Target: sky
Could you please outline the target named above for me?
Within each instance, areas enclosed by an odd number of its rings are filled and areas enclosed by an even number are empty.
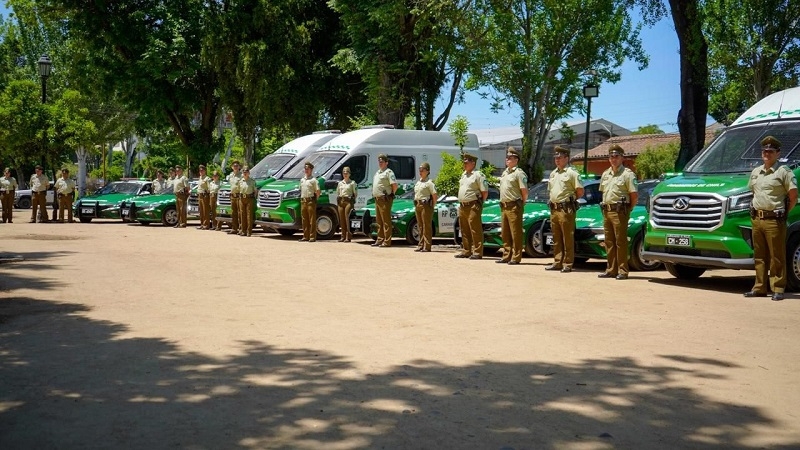
[[[680,106],[679,65],[678,40],[671,20],[668,16],[651,28],[643,28],[641,36],[644,48],[650,58],[649,66],[640,72],[635,63],[627,62],[621,68],[621,80],[615,84],[605,83],[600,85],[599,97],[592,99],[592,119],[605,119],[632,131],[641,126],[651,124],[657,125],[665,132],[677,132],[676,120]],[[455,104],[450,116],[451,120],[461,114],[469,120],[471,130],[515,126],[519,126],[521,119],[521,112],[517,107],[496,113],[490,110],[490,101],[482,99],[477,93],[468,93],[463,104]],[[4,1],[0,0],[0,15],[7,19],[10,12]],[[585,115],[578,113],[565,121],[585,121]],[[439,113],[445,108],[444,101],[440,101],[437,107]]]

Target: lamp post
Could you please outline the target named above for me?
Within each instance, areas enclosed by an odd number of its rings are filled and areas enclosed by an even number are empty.
[[[583,86],[583,96],[588,100],[587,111],[584,151],[583,166],[583,174],[588,175],[588,157],[589,141],[591,109],[592,98],[599,97],[599,86],[590,81]],[[587,74],[594,75],[594,71],[587,71]]]

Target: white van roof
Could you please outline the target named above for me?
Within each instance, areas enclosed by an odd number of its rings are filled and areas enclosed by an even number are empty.
[[[733,122],[732,126],[740,125],[764,121],[768,121],[784,119],[800,118],[800,87],[795,87],[772,94],[759,101]]]
[[[444,150],[457,149],[455,142],[450,133],[436,131],[370,128],[352,131],[336,137],[320,147],[319,151],[332,150],[344,151],[348,152],[356,147],[367,148],[372,147],[383,149],[390,154],[392,147],[399,146],[407,147],[416,145],[440,147]],[[477,152],[479,147],[476,134],[468,133],[468,141],[464,147],[465,151]]]
[[[315,133],[297,138],[285,144],[273,153],[283,153],[298,154],[313,146],[319,146],[342,134],[339,132],[315,132]]]

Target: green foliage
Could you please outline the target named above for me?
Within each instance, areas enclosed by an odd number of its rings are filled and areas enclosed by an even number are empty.
[[[120,180],[123,176],[123,172],[124,168],[120,165],[111,165],[106,167],[105,172],[105,178],[106,184],[110,182]],[[102,167],[98,167],[90,171],[89,176],[96,179],[103,179],[104,172]]]
[[[455,142],[455,145],[459,147],[461,153],[463,156],[463,148],[468,141],[468,132],[470,124],[466,117],[460,115],[448,125],[448,130]]]
[[[442,167],[435,180],[436,189],[442,196],[447,195],[457,195],[459,188],[459,181],[463,171],[463,160],[443,151],[442,156]],[[495,186],[500,182],[497,177],[492,174],[496,168],[484,160],[479,171],[486,177],[490,185]]]
[[[664,173],[673,171],[680,147],[680,143],[677,141],[653,147],[649,147],[636,157],[636,174],[639,179],[647,179],[658,178]]]
[[[630,134],[634,135],[657,134],[663,134],[664,132],[658,125],[652,124],[641,126],[639,127]]]

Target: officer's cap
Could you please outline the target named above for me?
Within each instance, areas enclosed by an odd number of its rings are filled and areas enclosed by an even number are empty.
[[[477,160],[477,156],[467,153],[465,153],[464,152],[462,161],[465,162],[476,162]]]
[[[69,173],[69,169],[65,168],[62,168],[61,171],[61,173]]]
[[[624,150],[621,146],[617,144],[614,144],[610,147],[608,152],[609,156],[618,155],[623,155],[625,154]]]
[[[206,170],[206,166],[204,165],[200,165],[198,169],[199,170],[205,171]]]
[[[220,175],[219,171],[215,170],[212,175],[212,176],[216,176],[216,177],[220,176]]]
[[[342,172],[348,174],[352,173],[351,172],[349,166],[347,166],[343,168]]]
[[[554,149],[554,156],[556,156],[560,155],[569,157],[570,155],[570,151],[568,148],[561,146],[556,146]]]
[[[43,170],[42,166],[40,165],[36,165],[35,168],[35,170]]]
[[[307,168],[314,170],[314,165],[310,162],[308,161],[304,163],[304,167]]]
[[[4,173],[7,172],[11,173],[10,172],[10,169],[11,168],[7,167],[4,169]]]
[[[236,166],[241,164],[240,163],[238,160],[234,160],[232,163],[232,166]]]
[[[780,151],[781,147],[781,143],[775,137],[771,136],[766,136],[761,142],[762,150],[773,150]]]
[[[382,153],[378,155],[378,160],[387,161],[388,163],[388,155]]]
[[[175,168],[176,172],[178,170],[183,170],[182,166],[180,165],[176,165]]]
[[[430,164],[427,162],[422,162],[419,168],[424,170],[428,172],[430,172]]]
[[[509,147],[507,150],[506,156],[512,156],[517,158],[518,160],[520,157],[520,151],[513,147]]]
[[[242,170],[243,173],[248,173],[250,172],[250,168],[247,166],[245,166]]]

